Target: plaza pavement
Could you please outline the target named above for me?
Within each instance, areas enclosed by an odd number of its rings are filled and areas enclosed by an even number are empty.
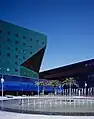
[[[41,115],[27,114],[16,113],[8,112],[0,111],[0,119],[94,119],[94,116],[59,116],[45,115]]]

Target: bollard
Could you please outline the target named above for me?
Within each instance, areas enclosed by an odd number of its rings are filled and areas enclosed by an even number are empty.
[[[82,87],[81,96],[83,96],[83,89]]]

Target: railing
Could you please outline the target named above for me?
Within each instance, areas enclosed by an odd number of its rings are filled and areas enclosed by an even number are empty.
[[[90,88],[85,89],[87,88],[82,88],[78,89],[74,88],[71,89],[71,95],[76,96],[87,96],[85,95],[90,96],[94,96],[94,87]],[[69,95],[69,89],[63,89],[62,94],[63,95]]]

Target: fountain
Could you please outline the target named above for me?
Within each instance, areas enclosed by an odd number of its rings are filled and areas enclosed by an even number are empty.
[[[84,97],[78,96],[80,97],[70,96],[72,97],[66,96],[41,96],[39,97],[28,97],[20,99],[11,99],[3,102],[3,110],[13,111],[25,113],[47,114],[55,114],[60,115],[58,114],[63,115],[67,114],[70,115],[86,115],[86,114],[90,115],[94,115],[94,100],[93,102],[94,98],[92,97],[93,98],[89,97]],[[20,100],[20,103],[17,102]]]

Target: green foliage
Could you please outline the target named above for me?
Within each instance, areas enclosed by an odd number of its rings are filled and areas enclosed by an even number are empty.
[[[41,86],[45,86],[49,85],[49,81],[47,80],[39,80],[39,83],[37,80],[36,85],[39,86],[37,85]]]
[[[80,87],[79,86],[76,81],[77,80],[75,80],[72,78],[67,78],[62,82],[62,86],[66,85],[67,86],[71,86],[75,85],[76,87]]]
[[[57,80],[51,80],[50,83],[51,86],[56,87],[60,85],[60,82]]]

